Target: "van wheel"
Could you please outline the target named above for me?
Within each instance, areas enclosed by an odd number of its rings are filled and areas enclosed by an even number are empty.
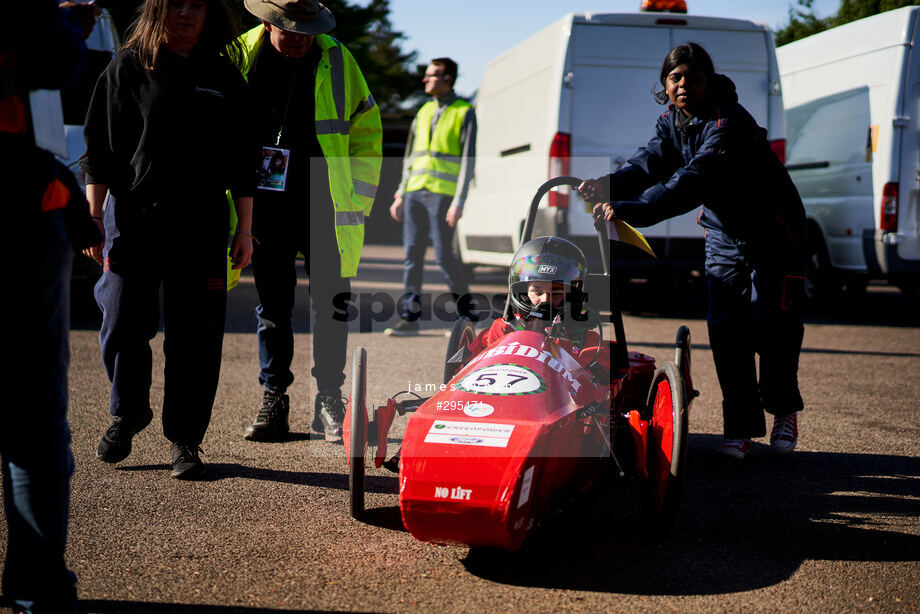
[[[811,235],[809,239],[806,278],[804,286],[804,292],[806,300],[810,305],[822,305],[836,297],[842,291],[842,285],[838,277],[832,270],[823,240],[814,228],[810,226]]]

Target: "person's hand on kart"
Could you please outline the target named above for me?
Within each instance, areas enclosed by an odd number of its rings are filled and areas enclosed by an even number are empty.
[[[615,217],[614,209],[609,201],[604,203],[598,203],[594,206],[593,215],[595,228],[599,230],[605,221],[612,221]]]
[[[589,179],[582,182],[576,189],[576,190],[584,199],[587,203],[592,204],[602,202],[605,198],[606,189],[602,183],[596,179]]]

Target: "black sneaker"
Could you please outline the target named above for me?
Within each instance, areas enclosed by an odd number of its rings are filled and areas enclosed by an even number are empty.
[[[418,321],[400,320],[395,326],[385,329],[384,334],[388,336],[413,336],[418,334],[420,330],[420,326]]]
[[[132,448],[132,438],[146,427],[151,422],[153,415],[152,411],[148,406],[137,419],[115,416],[112,423],[101,439],[97,447],[97,457],[104,462],[117,463],[128,457]]]
[[[345,401],[341,396],[340,391],[336,390],[318,392],[315,402],[315,413],[311,428],[316,434],[322,434],[328,439],[337,438],[341,439],[342,433],[342,425],[345,414]]]
[[[173,443],[171,447],[171,477],[184,480],[202,480],[205,476],[205,467],[199,456],[200,449],[197,444],[185,444]]]
[[[258,414],[253,423],[246,428],[244,438],[251,441],[280,441],[285,439],[289,432],[289,396],[283,393],[265,389]]]

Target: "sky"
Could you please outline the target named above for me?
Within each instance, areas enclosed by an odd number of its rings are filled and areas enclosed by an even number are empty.
[[[392,27],[407,37],[402,44],[403,51],[417,50],[419,64],[435,57],[448,56],[459,63],[459,73],[456,89],[460,95],[469,96],[478,86],[486,66],[492,59],[570,12],[637,12],[642,0],[499,0],[390,0]],[[787,23],[789,6],[796,0],[687,0],[689,14],[749,19],[764,24],[775,30]],[[841,0],[815,0],[813,6],[816,15],[821,18],[836,14]]]

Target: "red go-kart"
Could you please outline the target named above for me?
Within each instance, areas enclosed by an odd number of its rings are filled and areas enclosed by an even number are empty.
[[[399,506],[404,526],[416,538],[430,542],[516,550],[562,495],[575,495],[590,488],[605,470],[613,469],[619,476],[635,476],[640,480],[643,521],[653,526],[669,524],[676,516],[686,464],[689,405],[696,392],[692,389],[689,328],[681,326],[677,334],[674,359],[656,368],[653,357],[627,350],[623,325],[609,266],[607,233],[599,231],[604,281],[610,283],[611,315],[615,339],[609,343],[610,371],[584,355],[599,348],[584,348],[578,361],[551,334],[524,330],[512,332],[471,358],[465,349],[476,336],[472,322],[463,318],[455,322],[446,354],[444,384],[434,396],[400,401],[391,398],[368,414],[366,395],[367,356],[363,347],[355,349],[351,393],[344,422],[344,442],[349,468],[350,514],[359,519],[364,509],[364,473],[368,446],[375,446],[374,463],[398,471]],[[543,184],[532,201],[521,242],[529,241],[541,196],[557,185],[579,186],[578,178],[560,177]],[[396,462],[387,462],[387,436],[395,416],[411,412]],[[595,326],[604,345],[600,321]]]

